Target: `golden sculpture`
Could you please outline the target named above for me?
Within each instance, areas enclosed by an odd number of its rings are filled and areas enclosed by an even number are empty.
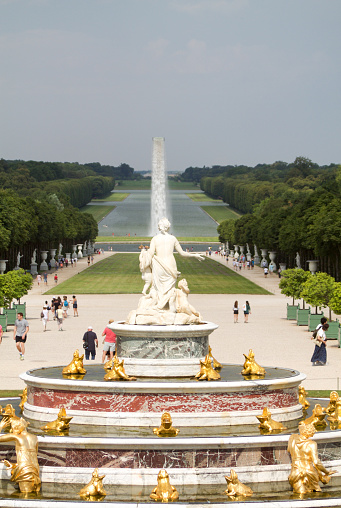
[[[116,354],[113,358],[112,367],[112,369],[107,372],[104,377],[104,380],[109,381],[117,381],[124,380],[131,381],[136,380],[136,377],[129,376],[125,373],[124,366],[124,360],[119,360],[119,359]]]
[[[334,417],[337,410],[337,405],[339,401],[339,396],[337,392],[335,391],[331,391],[330,394],[330,400],[328,405],[325,409],[326,414],[327,414],[334,419],[330,421],[333,421],[335,418],[332,417]],[[330,420],[330,418],[327,419]]]
[[[162,469],[159,473],[157,479],[157,486],[155,487],[150,495],[150,498],[156,501],[166,502],[170,502],[174,501],[178,499],[179,495],[175,487],[170,484],[169,476],[166,470]]]
[[[316,404],[313,410],[312,414],[313,415],[302,422],[307,425],[310,424],[314,425],[317,428],[324,428],[327,424],[325,420],[326,413],[325,412],[324,408],[322,408],[320,404]]]
[[[338,428],[338,426],[341,422],[341,400],[338,400],[336,403],[335,411],[327,418],[330,423],[333,424],[333,429]],[[333,430],[332,427],[331,425],[331,429]],[[334,425],[337,424],[337,426]]]
[[[263,430],[267,432],[280,431],[287,429],[282,423],[276,421],[271,418],[271,413],[267,407],[265,407],[261,416],[256,416],[260,423],[259,426],[260,430]]]
[[[308,393],[302,385],[298,387],[299,395],[299,402],[303,407],[304,410],[308,409],[310,406],[309,400],[308,402],[306,398],[308,395]]]
[[[253,492],[251,488],[247,486],[240,482],[236,473],[232,468],[229,476],[224,476],[227,483],[227,488],[224,492],[227,496],[232,497],[247,497],[252,496]]]
[[[196,374],[195,379],[200,380],[205,380],[209,381],[214,380],[219,380],[220,378],[220,374],[212,368],[211,359],[209,355],[206,355],[205,359],[204,360],[200,360],[200,370],[198,374]]]
[[[83,362],[84,354],[80,356],[79,353],[79,349],[75,350],[75,351],[73,355],[73,359],[70,363],[70,364],[63,368],[62,373],[64,375],[82,375],[86,374],[86,370],[83,366]]]
[[[245,360],[241,374],[244,375],[250,375],[261,376],[265,374],[266,373],[265,369],[258,364],[255,360],[255,357],[254,352],[251,348],[248,355],[244,354]]]
[[[18,395],[21,397],[21,401],[19,405],[22,413],[23,411],[25,402],[27,401],[27,388],[26,386],[23,390],[22,394]]]
[[[166,412],[162,414],[161,419],[161,424],[159,428],[155,428],[153,429],[153,433],[157,435],[159,437],[175,437],[180,431],[172,426],[172,421],[171,416],[169,412]]]
[[[18,484],[20,492],[25,493],[39,492],[41,487],[41,481],[39,475],[39,468],[37,456],[38,448],[38,440],[36,436],[27,432],[26,428],[28,424],[23,418],[11,417],[6,423],[11,426],[11,433],[5,434],[0,436],[0,442],[15,441],[17,463],[13,464],[4,459],[4,464],[11,473],[11,481]]]
[[[45,425],[40,428],[43,430],[49,432],[58,432],[63,433],[68,431],[69,429],[69,424],[73,417],[69,417],[66,415],[66,411],[64,407],[62,406],[58,414],[57,419],[51,422],[49,422]]]
[[[105,362],[103,367],[106,372],[107,372],[112,369],[113,365],[113,358]]]
[[[222,364],[217,361],[213,356],[212,353],[212,349],[210,345],[208,348],[209,353],[208,353],[210,358],[213,362],[213,366],[214,370],[220,371],[222,368]]]
[[[15,410],[11,404],[7,404],[1,414],[2,415],[2,419],[0,423],[0,432],[7,427],[10,426],[11,420],[20,420],[20,417],[16,416],[15,411]],[[12,432],[12,430],[9,431]]]
[[[310,439],[314,435],[315,431],[314,425],[301,422],[299,425],[299,434],[294,434],[290,436],[288,444],[288,452],[290,453],[292,462],[290,474],[288,478],[294,492],[303,495],[315,491],[321,491],[319,481],[326,485],[329,482],[332,474],[336,473],[336,471],[328,471],[323,465],[318,457],[317,446],[316,442]]]
[[[89,483],[82,488],[79,493],[80,497],[84,500],[94,501],[98,501],[103,500],[106,495],[106,492],[103,487],[102,481],[105,475],[99,476],[98,473],[98,467],[92,472],[92,477]]]

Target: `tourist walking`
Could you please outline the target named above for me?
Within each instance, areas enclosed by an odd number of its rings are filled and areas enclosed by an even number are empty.
[[[248,319],[250,313],[251,315],[251,309],[250,305],[248,301],[247,300],[243,306],[244,318],[244,323],[248,323]]]
[[[314,340],[315,344],[315,348],[311,360],[313,366],[319,366],[326,365],[327,358],[326,347],[326,332],[329,327],[329,323],[325,323],[318,329],[316,337]]]
[[[264,269],[264,277],[267,278],[268,272],[268,267],[265,266]]]
[[[42,279],[40,274],[37,275],[37,281],[39,287],[41,283],[41,281]]]
[[[234,323],[238,323],[238,318],[239,310],[238,301],[235,301],[233,308],[234,319]]]
[[[47,280],[48,276],[47,272],[44,272],[43,277],[45,286],[46,284],[47,286]]]
[[[74,315],[74,317],[78,317],[78,304],[77,299],[75,295],[73,295],[72,300],[72,304]]]
[[[67,296],[63,296],[63,317],[64,319],[67,318],[68,314],[69,306],[69,304],[67,300]]]
[[[0,345],[2,343],[3,331],[2,325],[0,325]]]
[[[108,352],[110,353],[109,357],[110,361],[113,357],[115,352],[116,342],[116,334],[107,326],[104,330],[102,334],[104,338],[103,343],[104,347],[103,345],[102,363],[104,363],[107,353]],[[109,320],[109,324],[110,324],[114,321],[113,320]]]
[[[58,331],[63,331],[62,324],[63,326],[63,313],[62,304],[60,303],[57,309],[56,314],[57,321],[58,325]]]
[[[92,326],[88,326],[88,330],[85,333],[83,337],[83,345],[85,352],[85,359],[88,360],[90,359],[90,353],[91,355],[91,360],[95,360],[96,352],[96,348],[98,348],[98,341],[96,333],[93,330]]]
[[[45,304],[41,313],[41,318],[43,326],[43,330],[45,333],[46,329],[48,320],[48,312],[49,312],[46,304]]]
[[[16,343],[16,347],[19,352],[20,360],[24,360],[25,350],[25,345],[27,338],[27,334],[29,330],[29,325],[27,320],[23,318],[23,313],[19,312],[16,319],[14,327],[13,338]]]
[[[54,281],[57,286],[58,280],[58,276],[56,272],[54,276]]]

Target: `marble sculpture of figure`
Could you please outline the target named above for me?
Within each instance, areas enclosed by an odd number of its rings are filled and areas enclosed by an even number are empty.
[[[139,267],[142,275],[142,279],[144,282],[144,286],[142,292],[142,294],[146,296],[147,292],[150,287],[152,283],[152,273],[150,265],[150,259],[148,253],[148,247],[141,246],[141,251],[139,257]]]
[[[140,269],[142,273],[142,277],[145,281],[145,285],[142,292],[144,296],[139,301],[137,310],[131,311],[126,322],[129,324],[141,324],[146,325],[197,324],[202,321],[200,314],[188,303],[188,295],[189,291],[187,283],[184,279],[179,283],[179,289],[175,288],[176,281],[179,275],[174,255],[174,250],[184,257],[192,257],[203,260],[203,256],[197,253],[184,252],[175,236],[168,233],[170,226],[168,219],[164,218],[159,221],[158,225],[160,233],[153,237],[151,241],[149,250],[145,249],[141,249],[140,260]],[[148,275],[148,270],[151,270],[151,290],[147,293],[149,282],[144,276]]]
[[[288,443],[288,452],[290,453],[292,462],[290,474],[288,478],[294,492],[300,494],[306,494],[315,491],[321,491],[319,481],[326,485],[329,482],[331,477],[336,471],[328,471],[323,465],[318,456],[317,443],[311,439],[315,432],[315,427],[311,424],[306,425],[302,421],[299,425],[299,434],[294,434],[290,436]]]
[[[31,259],[31,264],[37,263],[36,262],[36,251],[37,253],[36,249],[34,249]]]
[[[18,251],[17,258],[17,267],[20,267],[20,261],[23,256],[23,255],[20,254],[20,251]]]
[[[296,256],[296,266],[299,270],[301,267],[300,255],[297,251]]]

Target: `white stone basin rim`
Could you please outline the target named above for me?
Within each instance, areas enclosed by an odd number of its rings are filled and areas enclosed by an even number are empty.
[[[298,372],[291,377],[276,379],[266,379],[228,382],[230,381],[201,381],[167,382],[153,381],[149,382],[131,381],[120,381],[116,382],[110,381],[90,381],[86,382],[72,379],[59,379],[34,377],[34,369],[19,376],[27,385],[46,389],[47,390],[55,389],[77,391],[115,393],[164,393],[168,394],[181,393],[219,393],[255,391],[260,390],[289,388],[297,386],[306,379],[306,375]]]
[[[137,338],[144,337],[164,338],[183,337],[195,337],[208,335],[218,328],[217,324],[210,322],[206,322],[196,325],[164,325],[166,326],[158,325],[130,325],[126,324],[122,321],[118,322],[114,322],[108,325],[108,328],[112,329],[118,336],[139,337]]]

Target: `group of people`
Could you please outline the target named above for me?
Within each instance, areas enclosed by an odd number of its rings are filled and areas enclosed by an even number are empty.
[[[54,296],[51,301],[51,305],[48,304],[48,301],[45,301],[43,308],[41,312],[41,318],[43,326],[43,331],[47,331],[47,323],[49,320],[49,311],[53,312],[53,320],[56,320],[58,325],[58,331],[63,331],[63,320],[68,317],[69,310],[72,305],[73,313],[74,317],[78,317],[78,306],[77,297],[73,294],[72,299],[68,300],[67,296],[63,296],[63,300],[59,295],[58,297]]]
[[[250,301],[246,301],[242,308],[244,315],[244,323],[248,323],[249,314],[251,314],[251,308],[249,302]],[[238,301],[236,301],[234,302],[233,311],[234,319],[234,323],[238,323],[239,311],[239,306]]]
[[[116,342],[116,335],[110,327],[106,326],[102,334],[104,338],[102,342],[103,343],[102,364],[107,360],[111,360],[115,354]],[[83,346],[85,354],[85,359],[89,360],[91,355],[91,360],[95,360],[96,354],[96,350],[98,347],[98,339],[96,334],[93,330],[93,326],[88,326],[87,330],[83,336]],[[113,320],[109,320],[108,326],[113,322]]]

